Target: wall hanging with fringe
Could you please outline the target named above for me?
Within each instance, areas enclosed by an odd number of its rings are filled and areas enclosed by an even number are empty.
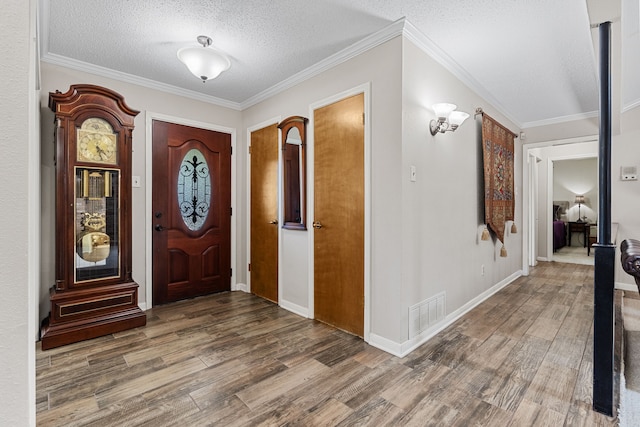
[[[506,128],[478,108],[475,115],[482,114],[482,139],[484,174],[485,225],[495,234],[502,244],[500,256],[507,257],[504,237],[506,222],[514,220],[515,199],[514,186],[514,139],[518,136]],[[482,240],[488,240],[490,235],[486,227],[482,234]],[[518,232],[514,222],[511,228],[511,233]]]

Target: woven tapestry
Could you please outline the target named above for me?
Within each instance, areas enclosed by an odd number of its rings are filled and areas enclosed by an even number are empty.
[[[482,130],[482,137],[484,172],[485,202],[485,223],[503,244],[501,251],[501,256],[506,256],[506,250],[504,246],[504,237],[506,222],[514,220],[514,210],[515,206],[514,189],[514,134],[487,115],[483,113]],[[516,232],[515,224],[512,225],[512,232]]]

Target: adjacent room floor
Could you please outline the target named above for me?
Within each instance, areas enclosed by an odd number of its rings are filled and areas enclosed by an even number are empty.
[[[528,277],[520,277],[406,357],[397,358],[366,344],[360,339],[310,319],[304,319],[260,298],[241,292],[224,293],[163,306],[148,311],[148,326],[43,352],[37,348],[37,421],[39,426],[238,425],[292,425],[309,426],[358,425],[555,426],[568,425],[615,426],[617,420],[592,411],[592,346],[593,266],[541,262]]]

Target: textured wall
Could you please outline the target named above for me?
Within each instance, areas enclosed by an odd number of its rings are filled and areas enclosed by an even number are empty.
[[[0,51],[4,53],[0,64],[0,91],[2,98],[0,105],[0,115],[3,119],[0,146],[2,153],[0,157],[0,234],[1,238],[0,253],[0,288],[4,291],[0,302],[0,382],[0,424],[8,426],[23,426],[33,422],[32,415],[35,411],[31,397],[33,390],[34,342],[30,327],[34,322],[29,319],[28,229],[29,205],[28,180],[30,118],[29,108],[30,90],[29,82],[30,50],[30,2],[22,0],[3,1],[3,10],[0,16]]]

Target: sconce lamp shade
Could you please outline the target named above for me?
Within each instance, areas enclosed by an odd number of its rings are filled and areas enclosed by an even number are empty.
[[[448,131],[454,132],[470,115],[461,111],[456,111],[457,106],[455,104],[447,103],[439,103],[432,106],[435,113],[437,120],[430,120],[430,131],[432,135],[436,135],[438,133],[444,133]]]
[[[179,60],[185,64],[191,73],[205,82],[218,76],[224,71],[230,68],[230,60],[222,53],[214,49],[209,47],[212,43],[211,38],[204,36],[199,36],[198,41],[203,47],[189,47],[181,48],[177,53]]]
[[[434,104],[432,107],[434,111],[437,118],[445,118],[445,119],[450,116],[448,115],[458,107],[454,104],[446,103],[437,103],[439,104]]]
[[[456,127],[462,124],[469,116],[469,114],[461,111],[452,111],[449,116],[449,122],[451,126],[455,126]]]
[[[578,204],[583,204],[585,203],[585,199],[584,195],[576,195],[575,199],[575,203]]]

